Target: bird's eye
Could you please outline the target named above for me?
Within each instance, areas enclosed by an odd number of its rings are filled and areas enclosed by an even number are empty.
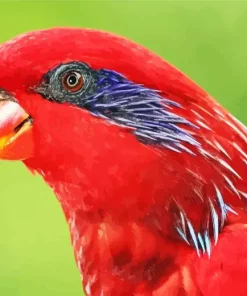
[[[76,92],[80,90],[83,86],[84,85],[84,81],[83,77],[81,73],[76,71],[71,71],[73,72],[68,72],[63,75],[62,78],[62,85],[65,90],[71,92]]]

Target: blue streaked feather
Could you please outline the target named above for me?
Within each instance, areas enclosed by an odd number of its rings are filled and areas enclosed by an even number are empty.
[[[198,244],[197,238],[196,234],[192,225],[189,221],[187,221],[188,227],[192,240],[194,244],[194,246],[197,252],[198,256],[200,256]]]
[[[205,244],[202,237],[200,233],[198,233],[198,240],[201,246],[203,253],[207,252],[206,251],[205,246]]]
[[[209,235],[207,231],[204,233],[205,247],[206,245],[206,252],[209,258],[211,255],[211,244]]]
[[[214,233],[214,237],[215,245],[216,245],[218,241],[219,229],[219,222],[218,215],[215,209],[211,200],[209,201],[210,203],[210,207],[212,219],[213,229]]]
[[[91,113],[104,118],[121,125],[129,127],[134,129],[134,134],[143,142],[149,144],[157,144],[175,151],[193,154],[189,149],[185,147],[182,143],[187,143],[193,146],[201,146],[189,131],[182,129],[182,126],[197,129],[199,128],[184,118],[173,113],[173,108],[183,108],[180,104],[171,100],[162,97],[158,91],[154,90],[132,82],[123,76],[116,72],[102,69],[94,72],[95,88],[94,92],[89,96],[85,97],[81,104],[83,107],[88,109]]]

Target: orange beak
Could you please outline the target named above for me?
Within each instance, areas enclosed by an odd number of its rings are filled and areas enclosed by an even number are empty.
[[[23,160],[29,158],[33,156],[33,145],[32,124],[33,120],[18,103],[13,100],[9,100],[6,96],[6,100],[1,98],[0,103],[0,159],[17,160]]]

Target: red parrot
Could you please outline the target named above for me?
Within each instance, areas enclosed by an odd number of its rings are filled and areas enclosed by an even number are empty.
[[[69,28],[56,28],[32,32],[16,37],[0,46],[0,159],[21,160],[30,171],[40,174],[56,195],[69,225],[76,261],[81,274],[85,294],[89,296],[196,296],[247,295],[247,205],[247,128],[220,106],[213,98],[177,69],[150,51],[120,36],[96,30]]]

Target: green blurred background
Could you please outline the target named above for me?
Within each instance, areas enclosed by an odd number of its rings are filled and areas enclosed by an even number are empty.
[[[181,1],[148,1],[28,1],[0,1],[0,43],[20,33],[31,30],[59,26],[73,26],[97,28],[112,31],[126,36],[138,42],[159,54],[179,68],[187,74],[217,99],[238,118],[247,124],[247,95],[247,35],[247,2]],[[0,295],[26,296],[31,295],[53,296],[82,295],[80,278],[75,265],[67,227],[61,210],[50,189],[44,184],[40,178],[31,176],[21,164],[1,162],[0,167],[0,182],[1,188],[0,205]]]

